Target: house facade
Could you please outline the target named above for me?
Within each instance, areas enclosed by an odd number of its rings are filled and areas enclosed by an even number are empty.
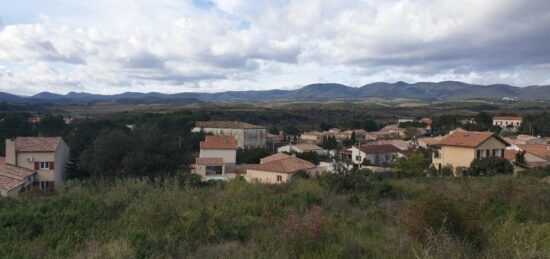
[[[397,158],[406,156],[406,153],[402,150],[392,145],[388,144],[377,144],[375,145],[367,145],[353,146],[351,149],[351,160],[353,164],[360,165],[364,163],[368,163],[370,165],[391,165]]]
[[[450,165],[457,171],[464,172],[470,165],[474,159],[480,159],[493,156],[501,157],[505,157],[505,150],[510,144],[498,135],[494,133],[490,132],[455,131],[440,141],[439,145],[441,146],[441,150],[434,150],[432,161],[432,165],[439,170],[446,165]]]
[[[522,117],[514,116],[497,116],[493,117],[493,125],[498,126],[504,129],[509,127],[514,128],[518,128],[521,126],[523,119]]]
[[[263,158],[260,164],[254,165],[249,165],[247,169],[245,179],[250,182],[259,181],[257,182],[272,184],[278,184],[287,182],[296,172],[303,171],[309,174],[314,174],[317,170],[317,166],[313,163],[288,155],[279,153],[274,155]]]
[[[203,180],[207,180],[214,177],[233,178],[235,177],[236,153],[237,145],[234,136],[206,136],[205,140],[200,142],[200,152],[199,157],[196,158],[196,161],[192,168],[193,173],[200,175]]]
[[[202,131],[220,136],[233,136],[236,140],[238,148],[258,148],[266,146],[266,141],[267,131],[266,127],[260,126],[238,121],[203,121],[199,122],[196,122],[195,128],[192,129],[192,132],[198,132]]]
[[[6,139],[6,157],[0,160],[0,175],[1,181],[8,184],[0,187],[3,195],[12,196],[19,192],[33,188],[49,190],[53,190],[62,186],[64,182],[66,169],[68,164],[70,149],[61,137],[20,137],[13,139]],[[20,182],[15,184],[14,179]]]

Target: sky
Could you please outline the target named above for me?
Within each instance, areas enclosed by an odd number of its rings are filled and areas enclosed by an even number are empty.
[[[410,82],[455,80],[479,84],[504,83],[519,86],[550,84],[550,1],[546,0],[340,0],[336,1],[306,0],[92,0],[0,0],[0,91],[29,96],[44,91],[64,94],[71,91],[110,94],[125,92],[215,92],[233,90],[293,89],[312,83],[340,83],[357,87],[377,81],[393,82],[400,81]]]

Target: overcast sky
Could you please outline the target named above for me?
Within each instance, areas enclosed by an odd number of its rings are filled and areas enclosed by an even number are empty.
[[[405,82],[457,80],[480,84],[505,83],[520,86],[550,84],[550,0],[408,0],[337,0],[191,0],[187,1],[161,0],[0,0],[0,91],[21,94],[32,94],[43,91],[62,93],[77,91],[109,94],[130,91],[148,92],[153,91],[170,93],[192,91],[209,92],[236,90],[290,89],[317,82],[333,82],[356,86],[378,81]]]

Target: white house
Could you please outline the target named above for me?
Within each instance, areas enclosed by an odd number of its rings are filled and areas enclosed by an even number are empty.
[[[392,145],[386,144],[382,144],[378,145],[369,145],[353,146],[351,151],[352,163],[361,165],[366,159],[370,165],[391,165],[397,158],[406,156],[406,152]]]
[[[493,118],[493,125],[498,126],[504,129],[509,127],[514,128],[518,128],[521,126],[523,118],[518,116],[496,116],[494,117]]]
[[[200,143],[200,155],[196,158],[196,162],[193,166],[193,173],[200,175],[205,181],[212,177],[234,178],[235,176],[236,152],[237,146],[235,138],[232,136],[207,136],[205,140]]]
[[[300,143],[302,144],[291,144],[284,146],[278,148],[278,152],[297,153],[315,152],[320,155],[328,155],[328,151],[316,145],[312,144],[304,143]]]

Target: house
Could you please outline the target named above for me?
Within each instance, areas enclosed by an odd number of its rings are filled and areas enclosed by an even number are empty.
[[[284,146],[278,148],[278,152],[297,153],[315,152],[316,153],[320,155],[326,155],[329,153],[324,149],[316,145],[307,143],[302,143],[298,144],[291,144]]]
[[[509,138],[505,138],[505,140],[511,144],[516,145],[530,145],[539,144],[537,145],[547,144],[546,140],[542,138],[529,135],[519,134],[515,139]]]
[[[361,165],[366,162],[370,165],[391,165],[397,158],[402,157],[406,157],[406,152],[392,145],[388,144],[376,144],[372,145],[367,145],[353,146],[351,151],[352,161],[354,164]]]
[[[492,156],[505,157],[505,150],[510,144],[498,135],[491,132],[478,132],[458,130],[453,132],[449,135],[440,141],[439,145],[441,146],[441,150],[435,150],[432,159],[432,165],[439,170],[446,165],[450,165],[459,172],[464,172],[470,165],[473,160]]]
[[[493,117],[493,125],[498,126],[504,129],[507,128],[519,128],[521,125],[523,118],[518,116],[497,116]]]
[[[67,145],[61,137],[18,137],[14,139],[6,139],[6,157],[0,160],[0,190],[3,196],[15,196],[20,192],[35,188],[37,189],[52,190],[63,185],[65,177],[65,173],[68,163],[70,151]]]
[[[247,165],[245,180],[253,182],[256,181],[264,183],[282,183],[286,182],[297,172],[303,171],[309,174],[313,174],[316,173],[317,167],[315,164],[289,155],[278,153],[261,159],[261,163],[256,165]]]
[[[300,140],[314,143],[318,143],[322,142],[322,141],[325,136],[329,136],[331,135],[327,133],[329,132],[309,131],[311,132],[306,132],[301,134],[300,136]]]
[[[413,147],[411,141],[407,141],[399,139],[392,139],[390,140],[383,140],[377,141],[374,143],[379,144],[387,144],[392,145],[400,149],[401,150],[406,151]]]
[[[198,132],[203,131],[215,135],[228,136],[232,136],[236,139],[238,148],[261,148],[266,147],[266,141],[267,131],[266,127],[239,121],[198,121],[192,131],[193,132]]]
[[[382,134],[386,134],[390,136],[390,138],[404,138],[406,135],[406,129],[402,128],[401,127],[400,129],[398,124],[390,124],[379,130],[378,132]]]
[[[516,154],[521,153],[519,152],[524,152],[525,165],[530,168],[539,167],[544,167],[550,164],[550,145],[546,144],[526,144],[524,145],[517,145],[512,149],[508,149],[505,153],[505,157],[512,162],[516,162]]]
[[[203,180],[207,180],[210,178],[215,177],[234,178],[235,176],[236,153],[237,145],[235,138],[232,136],[206,136],[205,140],[200,142],[200,152],[199,157],[196,158],[196,162],[192,167],[193,174],[194,173],[201,176]]]

